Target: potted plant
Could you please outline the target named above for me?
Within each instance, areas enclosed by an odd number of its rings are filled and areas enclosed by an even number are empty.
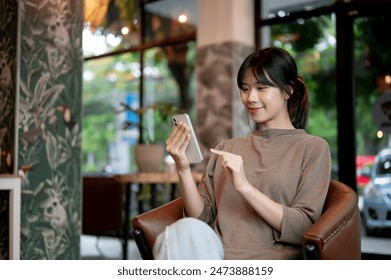
[[[140,141],[135,147],[135,159],[137,167],[140,172],[159,172],[163,163],[164,155],[164,148],[161,142],[164,139],[157,139],[155,132],[155,127],[159,125],[159,131],[165,132],[169,130],[166,126],[171,125],[171,116],[177,112],[176,106],[170,103],[165,103],[153,104],[135,109],[125,103],[120,103],[122,109],[118,112],[132,112],[138,116],[138,121],[132,121],[126,120],[123,124],[123,129],[128,129],[132,127],[136,127],[139,128],[140,134]]]

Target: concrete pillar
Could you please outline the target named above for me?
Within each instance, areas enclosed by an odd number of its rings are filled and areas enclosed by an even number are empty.
[[[236,83],[236,77],[238,69],[245,57],[253,51],[255,46],[254,31],[255,26],[254,21],[253,0],[199,0],[198,14],[199,18],[197,30],[196,86],[197,134],[205,156],[209,158],[209,150],[223,140],[249,133],[250,128],[245,119],[245,114]]]

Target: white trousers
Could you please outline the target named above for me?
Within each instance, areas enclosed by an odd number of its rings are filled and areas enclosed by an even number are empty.
[[[222,244],[219,238],[211,227],[201,220],[194,218],[183,218],[169,226],[158,236],[153,249],[153,255],[155,260],[221,260],[224,256],[224,252]]]

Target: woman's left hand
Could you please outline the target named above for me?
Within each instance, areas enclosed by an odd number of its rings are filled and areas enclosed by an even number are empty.
[[[250,186],[245,175],[243,161],[241,156],[223,151],[212,149],[210,149],[211,152],[221,157],[221,166],[226,170],[233,185],[236,191],[241,192],[244,188]]]

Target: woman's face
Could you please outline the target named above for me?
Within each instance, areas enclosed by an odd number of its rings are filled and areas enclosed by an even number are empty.
[[[261,129],[272,128],[290,129],[294,128],[290,120],[287,108],[287,101],[289,98],[289,94],[276,87],[262,84],[258,82],[251,69],[247,69],[245,73],[241,90],[241,97],[242,101],[253,121],[261,125]]]

